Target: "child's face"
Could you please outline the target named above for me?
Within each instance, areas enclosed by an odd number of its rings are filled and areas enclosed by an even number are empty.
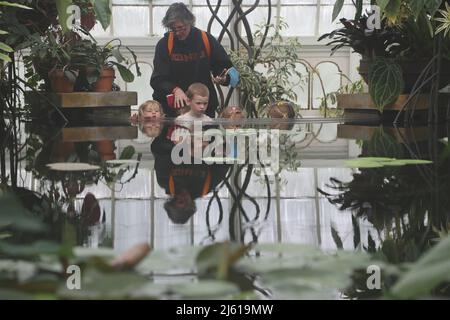
[[[162,130],[162,126],[161,123],[145,123],[142,129],[143,132],[149,137],[158,137]]]
[[[157,119],[161,118],[162,115],[160,109],[157,105],[156,105],[151,104],[146,106],[142,109],[141,116],[144,120]]]
[[[199,116],[199,117],[205,113],[208,105],[209,97],[206,97],[195,94],[191,100],[189,100],[189,103],[191,111],[194,116]]]

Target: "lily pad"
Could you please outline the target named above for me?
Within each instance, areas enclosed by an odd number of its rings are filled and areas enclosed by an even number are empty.
[[[58,171],[65,171],[69,172],[74,171],[90,171],[99,170],[100,168],[99,166],[93,165],[86,163],[82,163],[69,162],[65,163],[55,163],[47,164],[47,165],[51,170]]]

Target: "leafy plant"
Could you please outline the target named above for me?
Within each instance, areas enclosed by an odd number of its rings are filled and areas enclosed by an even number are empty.
[[[233,64],[238,70],[241,78],[238,86],[241,94],[241,104],[245,109],[248,115],[256,117],[260,114],[264,114],[270,103],[283,100],[292,101],[297,101],[297,96],[294,89],[299,87],[303,82],[302,74],[297,70],[296,65],[299,59],[297,52],[300,45],[297,39],[292,39],[286,40],[281,34],[282,30],[288,27],[282,20],[277,26],[273,24],[269,25],[269,33],[271,37],[265,41],[262,50],[258,49],[263,41],[266,25],[259,25],[254,33],[255,45],[251,48],[252,56],[249,56],[248,50],[242,49],[239,51],[229,53]]]
[[[130,82],[134,81],[134,75],[126,66],[129,62],[129,60],[125,58],[123,50],[127,51],[132,56],[132,62],[134,63],[137,76],[141,76],[141,74],[136,54],[129,47],[122,44],[121,40],[117,38],[109,41],[104,45],[99,45],[95,39],[91,38],[93,40],[84,40],[78,43],[78,44],[73,51],[73,62],[78,68],[82,69],[86,72],[88,84],[93,85],[97,80],[103,67],[110,68],[114,66],[117,68],[122,78],[126,82]]]
[[[352,82],[346,77],[349,82],[341,87],[336,91],[327,93],[325,96],[320,98],[321,103],[320,104],[320,109],[321,113],[330,116],[330,111],[331,111],[329,107],[337,103],[337,96],[341,94],[355,94],[364,92],[365,88],[363,80]],[[331,116],[336,116],[334,117],[342,116],[343,112],[344,111],[335,109],[331,114]]]
[[[372,65],[369,71],[369,92],[376,106],[381,113],[384,107],[396,101],[399,95],[403,92],[404,86],[402,71],[398,64],[389,60],[378,58]]]

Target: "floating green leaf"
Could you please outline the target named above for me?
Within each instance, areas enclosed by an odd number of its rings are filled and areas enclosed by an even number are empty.
[[[239,293],[239,288],[235,285],[229,282],[214,280],[202,280],[197,282],[191,282],[173,285],[170,286],[170,290],[176,294],[180,295],[182,299],[216,299],[220,298],[224,299],[228,296]]]

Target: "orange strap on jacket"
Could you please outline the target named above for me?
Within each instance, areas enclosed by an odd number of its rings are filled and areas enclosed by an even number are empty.
[[[211,57],[211,48],[209,40],[206,32],[205,31],[201,31],[202,36],[202,40],[209,60]],[[173,49],[174,45],[174,34],[173,32],[169,32],[168,39],[168,52],[170,57],[172,54]]]
[[[208,193],[210,188],[211,180],[211,170],[212,169],[208,168],[207,176],[203,186],[201,197],[202,195],[202,197]],[[171,196],[175,196],[175,184],[174,179],[172,174],[170,174],[169,179],[169,191]]]

